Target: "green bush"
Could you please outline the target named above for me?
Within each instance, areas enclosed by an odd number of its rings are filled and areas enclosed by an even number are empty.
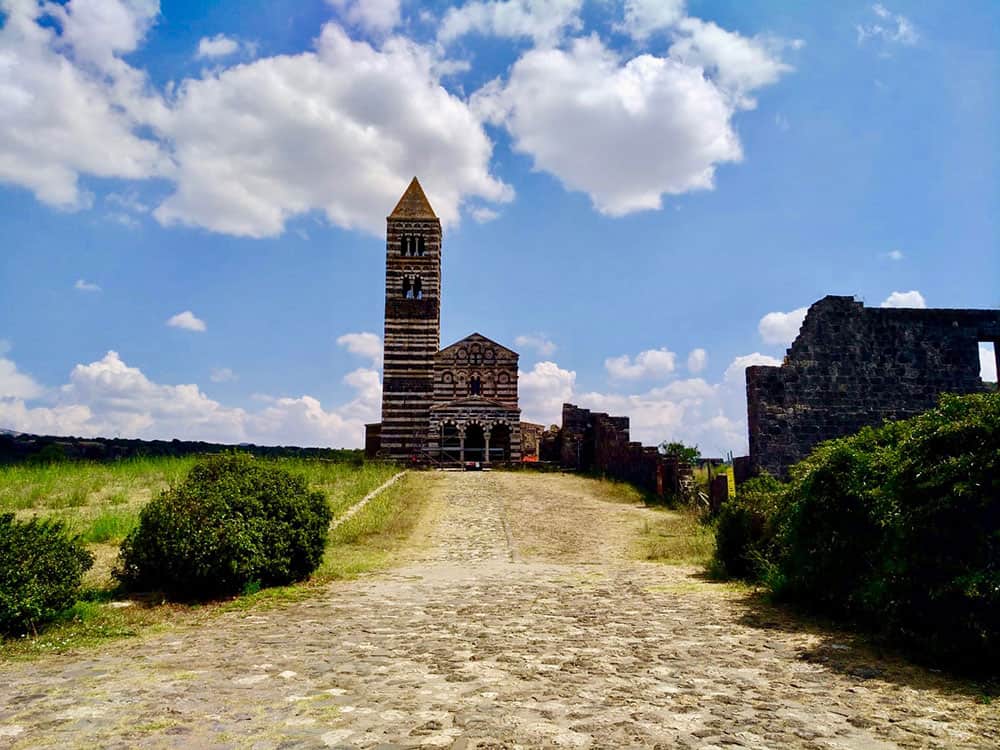
[[[0,514],[0,633],[16,634],[34,630],[73,604],[83,575],[93,565],[93,556],[85,550],[79,537],[70,537],[61,521],[46,520],[16,521],[13,514]]]
[[[140,514],[138,525],[122,543],[116,576],[128,589],[161,591],[179,599],[199,599],[238,593],[250,586],[279,585],[307,578],[317,567],[322,558],[332,515],[324,493],[309,490],[305,478],[244,454],[226,454],[209,458],[195,465],[186,479],[149,503]]]
[[[791,470],[791,481],[777,492],[772,485],[744,485],[731,505],[724,506],[717,530],[718,560],[730,575],[762,578],[776,593],[826,613],[860,623],[915,648],[923,656],[958,669],[997,671],[1000,661],[1000,394],[943,396],[937,407],[912,419],[864,429],[856,435],[823,443]]]
[[[719,568],[728,577],[756,580],[765,577],[768,562],[772,556],[777,512],[783,500],[784,485],[769,475],[765,475],[746,482],[738,487],[736,496],[728,500],[722,505],[716,524],[716,546],[715,559]]]

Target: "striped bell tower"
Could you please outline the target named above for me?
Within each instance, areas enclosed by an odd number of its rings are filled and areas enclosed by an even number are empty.
[[[442,235],[441,224],[415,176],[387,220],[383,386],[380,445],[379,454],[389,457],[403,457],[419,453],[426,448],[430,411],[434,390],[433,373],[435,357],[440,347],[441,246]]]

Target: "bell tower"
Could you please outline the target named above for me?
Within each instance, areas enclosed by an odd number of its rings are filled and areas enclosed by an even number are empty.
[[[389,457],[405,457],[424,450],[426,446],[434,384],[433,377],[435,357],[440,347],[441,224],[415,176],[392,212],[387,218],[383,387],[379,454]]]

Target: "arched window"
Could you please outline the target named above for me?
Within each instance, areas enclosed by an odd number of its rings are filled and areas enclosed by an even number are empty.
[[[417,240],[417,256],[424,256],[426,251],[424,236],[420,236]]]
[[[403,285],[402,289],[404,298],[408,299],[412,299],[414,296],[414,291],[410,276],[407,275],[403,277]]]
[[[413,293],[414,298],[419,299],[423,299],[422,284],[421,277],[418,275],[414,276]]]
[[[469,382],[470,386],[470,395],[481,395],[481,380],[478,375],[472,377]]]

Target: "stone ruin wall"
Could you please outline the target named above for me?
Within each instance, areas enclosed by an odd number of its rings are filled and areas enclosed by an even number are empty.
[[[753,473],[764,471],[785,479],[790,466],[805,457],[818,442],[858,432],[862,427],[916,415],[934,406],[941,393],[969,394],[986,390],[980,378],[979,342],[1000,341],[1000,310],[982,310],[868,308],[850,297],[828,296],[812,305],[781,367],[755,366],[746,369],[750,462]]]
[[[611,478],[632,483],[650,494],[665,497],[679,494],[691,472],[691,468],[674,457],[661,455],[656,447],[646,446],[630,440],[630,421],[628,417],[616,417],[582,408],[568,403],[563,405],[562,426],[557,438],[559,463],[564,468],[586,471],[596,471]]]

